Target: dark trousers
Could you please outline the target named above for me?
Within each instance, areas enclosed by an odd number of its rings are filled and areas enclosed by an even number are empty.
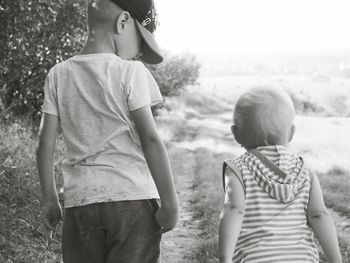
[[[124,201],[100,203],[65,209],[62,243],[63,259],[63,263],[159,263],[161,234],[157,234],[160,228],[156,221],[154,216],[157,208],[157,204],[156,200],[137,200],[135,201]]]

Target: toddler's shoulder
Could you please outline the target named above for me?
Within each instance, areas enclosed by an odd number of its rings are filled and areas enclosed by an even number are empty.
[[[303,162],[303,168],[307,173],[309,177],[311,185],[314,180],[314,176],[315,177],[317,176],[314,170],[311,165],[307,162],[305,162],[304,158],[302,158]]]
[[[235,156],[232,158],[224,160],[223,164],[222,177],[224,189],[225,189],[226,182],[225,178],[226,176],[230,177],[232,176],[236,176],[243,188],[244,189],[245,189],[241,168],[239,162],[241,156]]]
[[[240,164],[241,158],[243,156],[234,156],[233,158],[225,159],[223,163],[223,173],[225,173],[227,169],[234,172],[236,174],[240,175],[242,173],[241,170],[241,162]]]
[[[225,162],[229,167],[230,165],[235,166],[239,166],[241,162],[243,157],[246,155],[244,154],[240,154],[242,155],[234,156],[232,157],[224,160],[224,164]]]
[[[245,155],[245,153],[240,155],[235,155],[230,158],[224,160],[224,164],[225,163],[229,166],[240,166],[240,165],[242,161],[242,159]]]

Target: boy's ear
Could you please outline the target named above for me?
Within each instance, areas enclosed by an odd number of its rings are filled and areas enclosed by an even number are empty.
[[[125,11],[123,11],[118,17],[116,21],[115,28],[116,26],[116,33],[118,34],[122,34],[125,30],[127,24],[131,17],[129,12]]]
[[[291,127],[289,137],[288,143],[289,142],[293,139],[295,132],[295,126],[294,123]]]

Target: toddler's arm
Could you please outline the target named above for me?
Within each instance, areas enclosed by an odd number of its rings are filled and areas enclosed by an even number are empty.
[[[220,263],[224,263],[228,262],[232,263],[232,260],[236,244],[240,231],[244,213],[245,207],[245,198],[244,191],[240,182],[236,175],[235,175],[231,169],[227,168],[225,172],[225,180],[226,184],[225,189],[226,189],[224,205],[220,216],[219,237],[219,255]]]
[[[62,212],[57,193],[56,188],[54,177],[53,168],[53,160],[56,140],[58,124],[58,117],[50,114],[45,113],[42,118],[39,131],[39,142],[37,150],[37,160],[38,172],[43,196],[42,209],[43,207],[44,218],[46,225],[50,227],[54,227],[59,221],[61,217]]]
[[[139,135],[143,152],[161,199],[161,208],[157,211],[156,216],[158,222],[163,228],[163,232],[169,231],[175,227],[178,217],[178,201],[173,179],[170,163],[166,149],[157,131],[151,110],[149,106],[146,106],[131,112],[131,115],[135,123],[137,131]]]
[[[307,214],[308,221],[315,234],[315,235],[328,259],[332,263],[338,263],[342,262],[342,260],[338,244],[336,229],[333,221],[325,206],[322,193],[320,184],[318,178],[314,175],[312,180],[310,192],[308,209]]]

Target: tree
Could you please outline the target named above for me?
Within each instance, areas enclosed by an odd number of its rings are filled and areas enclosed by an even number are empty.
[[[15,1],[11,0],[6,0],[5,3],[0,5],[1,19],[0,43],[3,48],[0,54],[1,58],[0,71],[0,93],[1,103],[3,108],[2,115],[25,115],[29,113],[34,119],[38,117],[43,97],[42,91],[45,77],[49,69],[55,64],[74,54],[82,46],[85,32],[85,23],[84,0],[77,1],[61,0],[37,0],[29,1],[19,0]]]

